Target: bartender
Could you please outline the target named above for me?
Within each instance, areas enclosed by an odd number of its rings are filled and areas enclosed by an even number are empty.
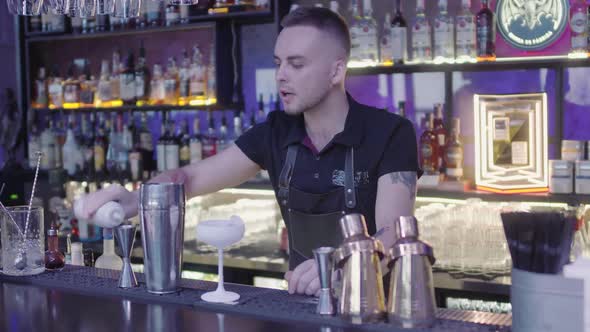
[[[327,9],[302,7],[293,11],[283,19],[281,31],[275,45],[276,80],[285,112],[270,112],[266,121],[255,126],[242,135],[234,145],[214,156],[179,169],[165,172],[150,181],[183,183],[189,197],[212,193],[224,188],[236,186],[255,176],[262,168],[267,170],[288,231],[290,251],[289,270],[285,275],[291,293],[314,295],[319,292],[320,284],[312,250],[322,246],[337,246],[343,241],[338,222],[343,214],[355,212],[365,215],[369,233],[380,239],[387,249],[395,242],[393,222],[399,216],[413,214],[419,168],[415,133],[412,123],[405,118],[357,102],[345,91],[345,81],[352,40],[346,22],[337,14]],[[122,204],[128,217],[136,216],[138,207],[136,191],[132,193],[117,184],[83,197],[83,208],[77,217],[88,218],[102,205],[114,199]]]

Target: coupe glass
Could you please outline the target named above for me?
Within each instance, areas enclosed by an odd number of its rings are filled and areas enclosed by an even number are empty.
[[[233,292],[229,292],[224,289],[223,266],[223,249],[240,241],[244,235],[245,229],[244,223],[242,219],[236,216],[232,216],[229,220],[207,220],[199,222],[196,229],[197,233],[197,240],[202,241],[218,249],[218,274],[219,280],[217,290],[203,294],[200,299],[208,302],[223,303],[232,303],[236,301],[240,298],[239,294]]]

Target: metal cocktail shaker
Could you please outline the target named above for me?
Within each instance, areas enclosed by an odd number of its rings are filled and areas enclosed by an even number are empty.
[[[182,260],[182,253],[184,237],[185,192],[183,184],[163,183],[147,183],[141,185],[139,199],[140,203],[139,212],[142,234],[142,244],[144,252],[144,268],[147,290],[151,293],[162,294],[176,292],[181,278]]]
[[[363,216],[359,214],[350,214],[340,218],[340,225],[344,240],[342,244],[334,253],[335,268],[342,271],[342,279],[338,299],[338,314],[355,324],[380,321],[385,318],[385,302],[382,276],[380,261],[384,256],[384,251],[382,243],[368,235],[366,224]]]
[[[395,228],[398,239],[389,252],[391,259],[389,266],[391,273],[388,307],[389,322],[404,328],[420,328],[432,326],[436,318],[436,308],[433,283],[432,268],[434,261],[433,251],[431,247],[418,239],[418,232],[417,221],[413,216],[398,218],[395,223]]]

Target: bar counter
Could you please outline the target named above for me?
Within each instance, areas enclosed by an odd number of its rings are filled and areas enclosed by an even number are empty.
[[[34,276],[16,277],[0,275],[2,301],[0,303],[0,331],[7,331],[171,331],[376,331],[406,331],[385,323],[353,325],[338,317],[323,317],[315,314],[317,300],[313,297],[291,295],[283,291],[226,283],[226,289],[237,292],[242,296],[235,305],[205,303],[200,298],[201,294],[216,288],[216,283],[206,281],[183,279],[179,293],[165,295],[154,295],[146,291],[143,274],[136,274],[140,286],[132,289],[121,289],[117,287],[118,271],[68,265],[60,272],[47,272]],[[429,331],[510,331],[511,319],[509,315],[439,309],[437,322]]]

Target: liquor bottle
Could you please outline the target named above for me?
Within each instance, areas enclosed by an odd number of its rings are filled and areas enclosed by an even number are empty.
[[[368,64],[374,64],[378,62],[378,49],[377,26],[376,22],[372,16],[373,13],[371,5],[371,0],[363,0],[364,13],[360,10],[358,0],[353,0],[351,5],[353,10],[353,16],[352,23],[350,27],[351,41],[351,53],[350,60],[353,62],[358,62]]]
[[[167,127],[166,126],[164,118],[161,125],[161,134],[158,140],[156,145],[157,163],[157,171],[162,172],[166,170],[166,148],[168,137]]]
[[[122,104],[120,92],[120,76],[122,69],[120,58],[120,50],[114,50],[112,57],[112,68],[110,82],[111,82],[112,104],[113,107],[119,106]]]
[[[167,125],[168,127],[168,139],[166,142],[165,147],[166,165],[166,170],[173,170],[179,168],[180,156],[180,146],[179,141],[176,135],[174,135],[174,128],[175,126],[173,121],[169,120]]]
[[[448,14],[447,5],[447,0],[439,0],[438,6],[439,10],[439,14],[435,17],[434,24],[434,63],[453,63],[455,59],[454,45],[454,22],[452,17]]]
[[[416,16],[413,23],[412,34],[412,61],[416,63],[427,63],[432,61],[432,49],[431,30],[431,26],[425,14],[425,0],[417,0]]]
[[[48,108],[48,85],[46,75],[46,71],[44,67],[40,67],[39,70],[38,77],[35,81],[35,96],[32,105],[33,108]]]
[[[108,144],[107,138],[105,134],[105,129],[103,128],[103,124],[99,121],[97,134],[95,138],[94,145],[94,166],[95,174],[99,176],[104,176],[106,172],[106,155]]]
[[[167,5],[165,11],[165,25],[168,26],[172,26],[178,24],[179,24],[180,17],[179,10],[178,6],[174,5]]]
[[[165,80],[163,74],[162,68],[159,64],[155,64],[153,68],[153,77],[150,83],[150,105],[160,105],[164,103],[166,95],[166,87]]]
[[[118,139],[118,146],[116,158],[117,168],[121,176],[126,177],[128,174],[129,154],[133,147],[133,140],[130,132],[124,122],[123,115],[122,113],[117,113],[116,128]]]
[[[216,56],[215,52],[216,48],[211,46],[210,51],[209,60],[207,68],[206,77],[207,82],[206,85],[207,102],[210,104],[215,104],[217,101],[217,90],[216,79],[217,81],[216,72]]]
[[[124,105],[136,105],[136,96],[135,73],[134,55],[130,51],[127,57],[125,69],[121,72],[119,76],[120,88],[120,96],[122,101]]]
[[[83,249],[83,244],[79,242],[76,242],[71,244],[71,248],[72,252],[71,257],[71,264],[75,266],[85,266],[84,256]]]
[[[82,17],[81,28],[81,33],[83,34],[87,34],[96,32],[96,25],[97,25],[95,17],[84,17],[83,19]]]
[[[101,72],[97,88],[96,105],[99,107],[103,106],[108,107],[112,105],[113,98],[112,87],[110,80],[109,63],[107,60],[103,60],[101,64]]]
[[[75,138],[73,129],[74,125],[71,116],[70,118],[70,123],[68,126],[65,143],[62,148],[63,163],[63,167],[66,171],[69,176],[72,177],[78,174],[81,170],[83,166],[83,158],[81,150],[79,145]]]
[[[218,153],[223,151],[224,150],[228,147],[230,142],[228,141],[229,139],[228,134],[227,125],[225,117],[222,117],[221,122],[221,126],[219,127],[219,131],[217,143],[217,151]]]
[[[59,108],[63,107],[63,81],[59,74],[57,66],[53,66],[52,76],[48,84],[49,106],[51,108]]]
[[[214,120],[210,113],[208,113],[208,128],[207,135],[203,139],[203,147],[202,158],[205,159],[214,155],[217,153],[217,139],[215,133],[215,129]]]
[[[144,3],[146,7],[146,12],[147,12],[146,16],[147,24],[153,27],[162,25],[162,20],[161,13],[164,12],[163,7],[165,3],[161,1],[146,1]]]
[[[193,164],[199,162],[202,158],[202,151],[203,147],[201,141],[202,137],[200,133],[200,122],[197,114],[193,122],[193,134],[190,140],[190,163]]]
[[[191,151],[190,146],[191,142],[191,138],[189,134],[189,125],[186,119],[181,123],[178,139],[180,145],[179,152],[180,166],[182,167],[191,164]]]
[[[185,5],[181,5],[180,7],[179,5],[179,23],[182,24],[187,24],[189,23],[190,7]]]
[[[36,169],[37,157],[36,153],[39,151],[42,151],[41,139],[37,124],[33,121],[32,123],[28,141],[28,164],[30,169]]]
[[[108,133],[108,143],[106,155],[106,168],[108,175],[112,178],[119,175],[119,171],[117,159],[120,149],[120,135],[117,128],[113,122],[107,120],[105,123],[105,127]]]
[[[190,66],[189,72],[190,86],[190,97],[192,101],[196,102],[200,100],[204,100],[206,96],[206,90],[205,76],[206,74],[202,54],[198,45],[193,46],[193,53],[192,60]]]
[[[137,181],[143,179],[143,174],[144,170],[143,163],[141,147],[139,142],[136,140],[132,149],[129,154],[129,158],[130,172],[132,181]]]
[[[48,170],[56,168],[56,150],[57,142],[55,136],[53,132],[53,124],[52,120],[46,121],[49,125],[41,134],[40,138],[41,146],[41,151],[43,154],[43,158],[41,158],[41,162],[40,169],[44,170]],[[36,156],[34,159],[36,165]]]
[[[137,102],[137,106],[142,106],[148,104],[150,95],[150,85],[151,79],[149,70],[147,66],[146,57],[146,52],[143,41],[141,41],[137,66],[135,70],[135,95]]]
[[[84,173],[90,176],[94,176],[94,133],[94,114],[91,112],[89,122],[83,114],[82,117],[82,132],[83,138],[81,142],[81,146],[83,157],[84,164],[83,167]]]
[[[95,263],[95,267],[98,268],[108,269],[115,270],[121,270],[123,265],[122,259],[116,255],[115,250],[115,246],[113,236],[113,230],[110,228],[103,228],[103,251],[102,255],[98,257]]]
[[[148,127],[147,116],[145,113],[141,113],[140,122],[139,135],[139,146],[141,153],[144,167],[143,167],[145,171],[150,172],[156,170],[156,166],[154,163],[154,152],[153,137],[151,132]]]
[[[455,23],[456,37],[456,61],[460,63],[471,62],[475,62],[476,34],[474,16],[471,11],[471,0],[462,0],[461,8],[456,17]]]
[[[81,85],[79,80],[75,77],[74,72],[74,67],[72,63],[68,69],[67,74],[67,78],[63,85],[63,107],[71,109],[80,107],[80,101]]]
[[[234,142],[242,135],[243,131],[242,115],[243,111],[236,111],[233,118],[234,130],[233,132],[234,134],[232,138],[232,142]]]
[[[392,56],[394,64],[401,64],[407,61],[407,29],[407,23],[403,15],[401,8],[401,0],[396,0],[396,10],[393,18],[391,22],[391,31],[392,35],[391,39],[393,52],[393,56]]]
[[[392,41],[392,31],[391,18],[390,13],[386,13],[383,26],[382,33],[380,41],[380,64],[390,65],[394,64],[393,63],[393,55],[394,51]]]
[[[54,134],[55,139],[56,143],[55,148],[55,168],[62,168],[63,164],[62,153],[62,148],[65,143],[66,136],[63,128],[63,124],[61,120],[58,120],[53,128],[53,124],[50,120],[50,127]]]
[[[179,83],[179,79],[178,70],[176,65],[176,61],[174,57],[169,57],[166,72],[164,78],[165,94],[164,103],[170,105],[175,105],[178,103],[178,99],[179,89],[178,90]]]
[[[429,113],[427,117],[426,129],[423,133],[420,138],[420,146],[421,164],[422,168],[426,174],[435,174],[437,171],[437,165],[438,161],[437,152],[437,141],[436,136],[433,131],[433,114]]]
[[[66,237],[66,247],[65,260],[65,264],[71,265],[72,261],[72,254],[71,243],[72,245],[71,239],[71,235],[69,232]]]
[[[405,118],[406,116],[406,112],[405,101],[401,101],[399,102],[398,103],[398,115]]]
[[[572,5],[570,9],[571,42],[571,48],[570,52],[576,54],[574,53],[586,54],[588,47],[588,6],[584,0],[576,0]]]
[[[476,16],[476,55],[478,61],[493,61],[496,59],[495,48],[495,20],[493,12],[488,7],[489,0],[482,0],[481,5],[482,7]]]
[[[180,66],[179,71],[179,99],[178,101],[179,105],[186,105],[189,103],[190,95],[190,62],[191,62],[189,58],[188,53],[185,48],[182,53],[183,53],[183,59]]]
[[[50,227],[47,232],[47,243],[48,249],[45,253],[45,269],[52,271],[60,271],[65,265],[65,258],[63,254],[59,251],[58,238],[58,229],[56,225],[55,220],[53,220],[50,225]],[[55,219],[57,217],[54,213]]]
[[[90,68],[87,60],[84,67],[84,73],[83,78],[81,82],[80,103],[82,107],[93,107],[95,103],[95,98],[97,87],[97,82],[94,76],[91,75]]]
[[[110,29],[109,22],[109,15],[96,15],[96,30],[100,32],[110,31],[108,30]]]
[[[437,143],[437,150],[436,152],[438,161],[437,162],[437,169],[443,171],[444,165],[444,159],[446,143],[448,134],[444,126],[443,113],[443,109],[441,104],[435,104],[434,110],[435,116],[433,125],[434,127],[433,131],[436,137]]]
[[[460,118],[453,118],[451,129],[451,134],[446,144],[445,159],[445,163],[446,167],[445,169],[446,177],[450,180],[459,181],[463,176],[463,145],[460,140]]]

